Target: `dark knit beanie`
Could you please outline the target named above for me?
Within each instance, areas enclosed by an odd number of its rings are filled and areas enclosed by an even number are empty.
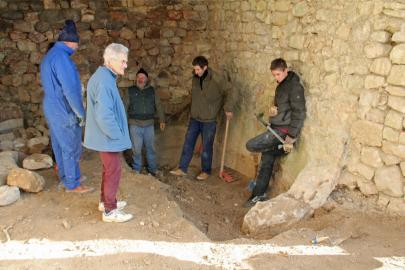
[[[73,42],[79,43],[79,36],[77,32],[76,26],[73,20],[66,20],[65,23],[64,27],[61,30],[59,34],[58,41],[62,41]]]
[[[148,73],[146,72],[147,71],[142,68],[140,68],[138,72],[135,74],[137,75],[141,73],[145,75],[147,77],[148,77]]]

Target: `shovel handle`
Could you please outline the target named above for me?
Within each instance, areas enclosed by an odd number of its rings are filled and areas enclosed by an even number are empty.
[[[229,123],[229,119],[227,117],[226,119],[225,136],[223,146],[221,160],[221,164],[220,168],[219,177],[222,178],[222,173],[224,168],[224,164],[226,148],[228,136]]]

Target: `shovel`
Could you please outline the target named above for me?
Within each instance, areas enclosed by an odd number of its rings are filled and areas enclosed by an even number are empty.
[[[239,179],[231,174],[231,173],[224,171],[224,165],[226,148],[228,135],[229,123],[229,119],[227,118],[226,120],[225,135],[223,147],[222,152],[221,160],[221,164],[220,168],[219,177],[225,181],[225,182],[230,183],[239,180]]]

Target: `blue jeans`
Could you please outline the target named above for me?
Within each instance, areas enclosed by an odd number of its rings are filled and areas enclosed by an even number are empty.
[[[79,163],[82,151],[81,141],[82,139],[82,129],[77,124],[71,125],[64,125],[61,119],[62,124],[58,123],[54,124],[50,121],[48,121],[50,129],[50,133],[52,148],[58,168],[58,174],[61,181],[67,189],[74,189],[80,185],[80,177],[81,175]]]
[[[131,139],[133,147],[134,154],[133,159],[133,170],[140,172],[142,168],[142,148],[145,144],[146,156],[148,164],[148,171],[151,173],[156,173],[157,169],[154,141],[155,134],[154,133],[154,125],[145,126],[145,127],[134,125],[130,125],[130,131]]]
[[[273,168],[275,161],[277,157],[285,155],[283,148],[279,148],[280,145],[282,145],[275,136],[268,131],[267,131],[249,140],[246,145],[247,150],[251,152],[261,152],[262,154],[258,174],[256,178],[256,185],[252,192],[252,197],[264,195],[267,191],[273,172]],[[279,131],[275,130],[280,137],[285,138],[286,134]]]
[[[213,146],[216,130],[216,122],[201,122],[191,118],[189,124],[184,143],[181,157],[179,167],[182,171],[187,172],[188,166],[191,161],[198,136],[201,134],[202,138],[202,144],[201,167],[203,172],[210,174],[211,172],[212,161],[213,151]]]

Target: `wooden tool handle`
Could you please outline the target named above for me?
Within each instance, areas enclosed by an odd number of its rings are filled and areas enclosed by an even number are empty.
[[[219,174],[220,178],[224,168],[225,155],[227,142],[228,134],[229,123],[229,119],[227,118],[226,120],[225,135],[223,146],[222,152],[221,163],[220,170]]]

